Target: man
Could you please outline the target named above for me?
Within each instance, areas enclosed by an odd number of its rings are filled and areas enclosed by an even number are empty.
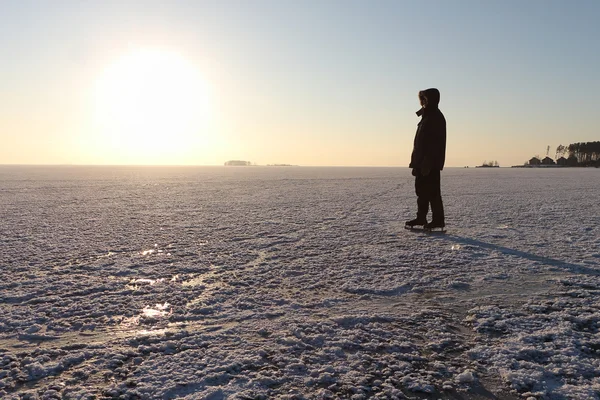
[[[406,222],[406,227],[423,226],[424,229],[430,230],[438,228],[443,229],[445,226],[445,222],[440,183],[440,171],[444,168],[446,143],[446,119],[438,107],[440,99],[440,92],[434,88],[418,92],[421,108],[416,114],[422,118],[418,125],[414,141],[414,146],[409,167],[412,168],[412,174],[415,178],[415,185],[418,209],[417,218]],[[432,220],[429,224],[426,218],[431,204]]]

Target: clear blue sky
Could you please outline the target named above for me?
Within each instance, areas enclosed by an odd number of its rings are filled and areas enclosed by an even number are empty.
[[[555,146],[580,141],[600,140],[597,114],[600,88],[600,1],[352,1],[52,1],[0,1],[0,163],[119,163],[220,164],[228,159],[240,158],[264,164],[281,162],[305,165],[407,165],[416,125],[417,91],[430,87],[440,88],[442,99],[440,106],[448,121],[448,166],[476,165],[485,160],[498,160],[502,166],[522,163],[535,154],[544,155],[547,145]],[[144,156],[135,155],[132,140],[123,140],[118,151],[102,144],[105,133],[93,125],[94,86],[109,66],[138,49],[157,49],[165,54],[180,53],[207,83],[212,121],[176,137],[181,143],[163,155],[160,145],[145,147]],[[185,108],[190,96],[173,91],[170,102]],[[152,142],[168,142],[170,133],[152,132]],[[129,75],[123,73],[115,81],[122,84]],[[144,108],[130,112],[143,115]],[[103,103],[117,102],[109,96]]]

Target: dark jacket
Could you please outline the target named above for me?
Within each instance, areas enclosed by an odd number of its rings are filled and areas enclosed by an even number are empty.
[[[409,167],[416,169],[443,170],[445,161],[446,139],[446,121],[444,116],[438,107],[439,101],[439,91],[436,89],[427,89],[424,93],[428,100],[427,107],[423,108],[416,113],[422,117],[418,125],[415,137],[413,150]]]

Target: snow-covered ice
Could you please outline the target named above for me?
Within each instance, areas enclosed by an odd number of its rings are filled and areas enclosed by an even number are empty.
[[[447,169],[441,175],[448,233],[428,234],[403,230],[403,221],[413,217],[416,205],[411,171],[402,168],[188,167],[35,167],[0,166],[0,399],[69,399],[118,398],[129,399],[314,399],[421,398],[444,399],[600,399],[600,169]]]

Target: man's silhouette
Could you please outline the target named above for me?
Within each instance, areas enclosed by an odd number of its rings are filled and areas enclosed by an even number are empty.
[[[445,224],[444,210],[441,196],[440,179],[440,172],[443,168],[445,160],[446,138],[446,119],[438,107],[440,99],[440,92],[435,88],[419,91],[419,99],[422,107],[416,114],[422,118],[418,125],[414,141],[414,146],[409,167],[412,168],[412,174],[415,178],[415,185],[418,209],[417,218],[406,222],[406,226],[410,228],[422,225],[425,229],[444,228]],[[426,217],[431,203],[432,221],[428,223]]]

